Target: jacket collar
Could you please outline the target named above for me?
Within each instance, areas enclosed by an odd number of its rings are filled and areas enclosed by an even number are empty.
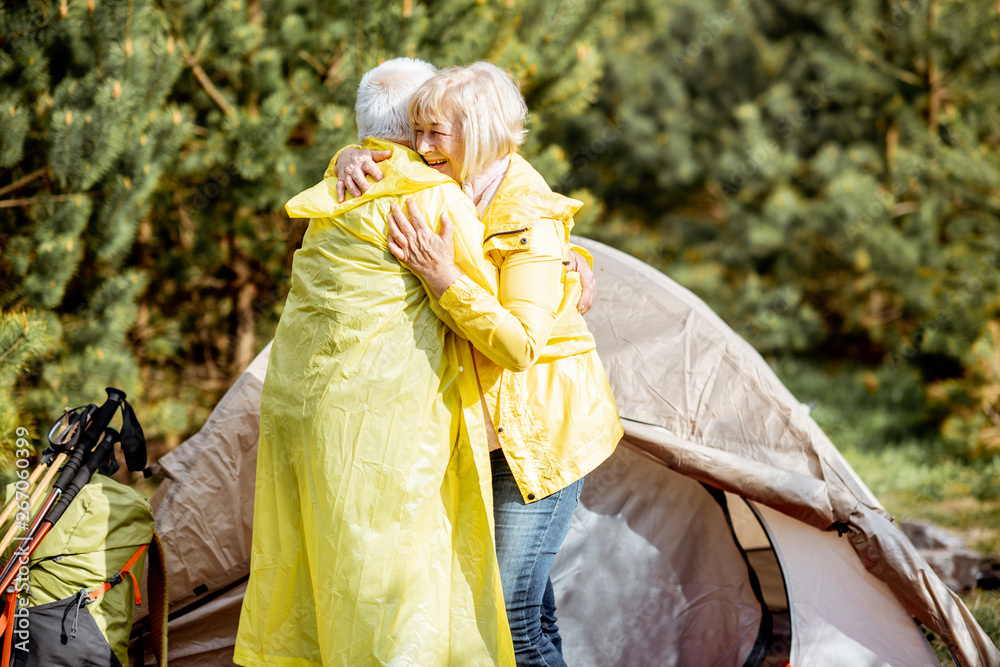
[[[524,158],[514,152],[511,156],[509,169],[493,200],[482,217],[487,236],[531,227],[538,219],[549,218],[560,221],[570,229],[573,225],[573,215],[584,205],[581,201],[569,198],[552,191],[543,178]]]

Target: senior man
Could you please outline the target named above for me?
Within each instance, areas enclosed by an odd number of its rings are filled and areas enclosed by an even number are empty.
[[[489,457],[471,346],[451,333],[419,280],[389,254],[386,219],[391,205],[409,198],[434,221],[445,211],[454,224],[455,253],[464,273],[495,294],[497,275],[482,253],[483,228],[473,205],[454,181],[430,168],[410,148],[409,97],[435,70],[427,63],[403,58],[389,61],[367,73],[359,86],[356,108],[359,134],[368,148],[390,152],[382,165],[384,178],[353,199],[338,203],[335,176],[294,197],[286,206],[289,216],[311,218],[301,249],[294,254],[290,291],[275,335],[262,395],[250,580],[244,600],[234,660],[240,665],[512,665],[514,661],[491,534]]]

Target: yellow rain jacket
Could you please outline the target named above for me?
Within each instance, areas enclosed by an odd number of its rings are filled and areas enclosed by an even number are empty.
[[[455,224],[456,260],[463,272],[492,293],[496,291],[497,269],[482,256],[483,225],[458,185],[426,166],[418,156],[402,146],[369,140],[365,147],[394,150],[381,180],[360,197],[337,204],[333,177],[294,197],[286,206],[289,216],[312,218],[300,249],[295,253],[289,294],[273,343],[261,403],[251,571],[239,627],[234,661],[241,665],[444,666],[514,665],[514,659],[492,539],[492,505],[486,433],[470,345],[456,337],[433,312],[425,288],[387,251],[386,220],[390,204],[412,197],[433,222],[446,210]]]
[[[552,192],[543,179],[520,155],[512,154],[509,169],[483,217],[485,228],[484,251],[500,272],[499,303],[468,275],[456,281],[441,297],[439,304],[453,319],[459,330],[480,350],[500,366],[522,372],[510,372],[480,359],[477,368],[494,429],[526,503],[540,499],[581,478],[610,456],[623,433],[611,387],[597,353],[595,342],[577,308],[581,290],[579,273],[564,269],[574,214],[582,203]]]

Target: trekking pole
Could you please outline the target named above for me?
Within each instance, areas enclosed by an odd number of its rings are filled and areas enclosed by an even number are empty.
[[[0,617],[0,634],[4,635],[2,650],[2,662],[0,662],[4,667],[11,665],[11,651],[14,631],[15,613],[17,598],[14,587],[10,587],[7,593],[7,598],[3,606],[3,613]]]
[[[79,468],[73,479],[61,494],[49,513],[45,517],[39,529],[29,545],[28,557],[42,540],[49,530],[59,519],[81,489],[89,483],[96,470],[113,455],[115,445],[119,439],[119,433],[110,427],[105,429],[105,435],[101,442],[89,455]]]
[[[115,443],[119,440],[119,434],[113,429],[107,428],[103,439],[79,468],[74,478],[66,488],[27,546],[22,543],[8,563],[5,573],[0,583],[0,591],[6,591],[3,613],[0,617],[0,635],[5,635],[3,639],[3,653],[6,657],[4,665],[9,664],[9,653],[13,638],[14,616],[17,607],[15,579],[28,564],[32,555],[51,528],[58,520],[77,494],[90,480],[95,471],[113,455]]]
[[[29,493],[44,470],[48,469],[54,460],[54,458],[48,461],[43,460],[33,471],[26,482],[26,488],[22,493]],[[4,525],[10,517],[19,506],[16,500],[17,496],[16,493],[10,500],[0,516],[0,526]],[[4,544],[0,546],[0,554],[8,545]]]
[[[40,463],[33,471],[26,481],[23,489],[18,489],[22,496],[30,492],[41,475],[43,470],[52,470],[53,466],[57,469],[64,458],[56,463],[58,456],[52,448],[47,448],[43,455]],[[78,408],[74,410],[66,408],[63,416],[55,423],[50,431],[50,442],[53,442],[51,432],[61,425],[59,432],[55,437],[55,441],[67,441],[73,432],[79,432],[80,419],[75,419]],[[20,505],[17,501],[18,495],[15,493],[0,516],[0,526],[4,525],[9,518]],[[7,547],[0,545],[0,554]],[[42,486],[47,486],[47,482],[43,482]]]
[[[58,500],[44,518],[40,513],[41,525],[23,540],[28,542],[26,546],[23,541],[8,563],[0,580],[0,591],[7,591],[18,573],[19,567],[27,565],[32,555],[52,527],[59,519],[81,489],[89,482],[95,471],[113,455],[114,447],[119,438],[118,431],[106,427],[103,439],[77,469],[72,480],[58,496]]]
[[[48,438],[51,446],[43,452],[41,463],[34,470],[22,489],[19,481],[15,486],[15,492],[0,519],[0,526],[4,525],[12,513],[19,508],[30,517],[40,498],[45,492],[60,467],[69,456],[66,452],[78,444],[80,436],[97,407],[92,405],[70,409],[66,409],[64,413],[49,430]],[[0,543],[0,554],[4,553],[13,540],[18,528],[24,526],[15,521],[11,526]],[[22,500],[31,490],[44,469],[46,474],[35,489],[25,507]]]
[[[125,400],[125,393],[115,388],[107,387],[108,398],[100,408],[88,406],[85,416],[90,418],[75,444],[75,449],[62,469],[53,489],[15,553],[7,563],[0,578],[0,596],[6,595],[3,606],[5,610],[0,616],[0,636],[6,635],[2,653],[9,652],[13,623],[13,615],[17,609],[16,588],[11,586],[17,576],[22,576],[34,552],[83,487],[89,483],[94,473],[99,469],[104,472],[117,470],[117,462],[114,456],[114,446],[121,438],[124,457],[130,472],[145,470],[146,456],[144,436],[132,408]],[[121,435],[107,425],[121,406],[123,423]],[[55,424],[49,435],[55,430]]]
[[[20,539],[22,543],[17,551],[21,552],[25,542],[32,543],[45,520],[46,516],[63,494],[69,484],[73,481],[100,437],[101,438],[114,415],[126,397],[125,393],[118,389],[110,387],[106,389],[108,398],[101,407],[97,409],[86,428],[82,432],[71,456],[60,472],[52,490],[25,536]],[[11,577],[17,557],[11,557],[0,576],[0,581],[6,582],[0,589],[0,593],[5,590]],[[51,521],[47,526],[51,527]]]
[[[30,516],[32,511],[36,506],[39,499],[58,470],[59,466],[68,458],[68,454],[61,453],[51,459],[48,464],[43,463],[38,466],[31,477],[37,479],[36,473],[41,473],[42,469],[48,468],[45,476],[28,501],[24,511]],[[16,520],[10,527],[0,543],[0,554],[4,553],[14,538],[20,525]],[[11,503],[5,511],[0,525],[4,524],[14,509],[21,507],[17,501],[20,492],[16,491]],[[32,484],[29,483],[28,490],[30,491]]]

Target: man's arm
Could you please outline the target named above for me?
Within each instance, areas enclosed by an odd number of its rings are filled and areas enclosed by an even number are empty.
[[[333,170],[338,179],[336,186],[338,203],[343,203],[345,196],[345,187],[353,196],[358,197],[370,187],[366,175],[370,175],[376,182],[382,180],[383,175],[376,163],[389,158],[392,154],[392,150],[376,151],[352,145],[341,150],[336,156]],[[329,176],[329,169],[326,175]]]
[[[580,274],[582,292],[577,307],[578,311],[582,314],[586,314],[591,309],[596,291],[596,281],[593,271],[593,258],[591,254],[581,247],[571,244],[570,249],[567,270],[576,272]]]

